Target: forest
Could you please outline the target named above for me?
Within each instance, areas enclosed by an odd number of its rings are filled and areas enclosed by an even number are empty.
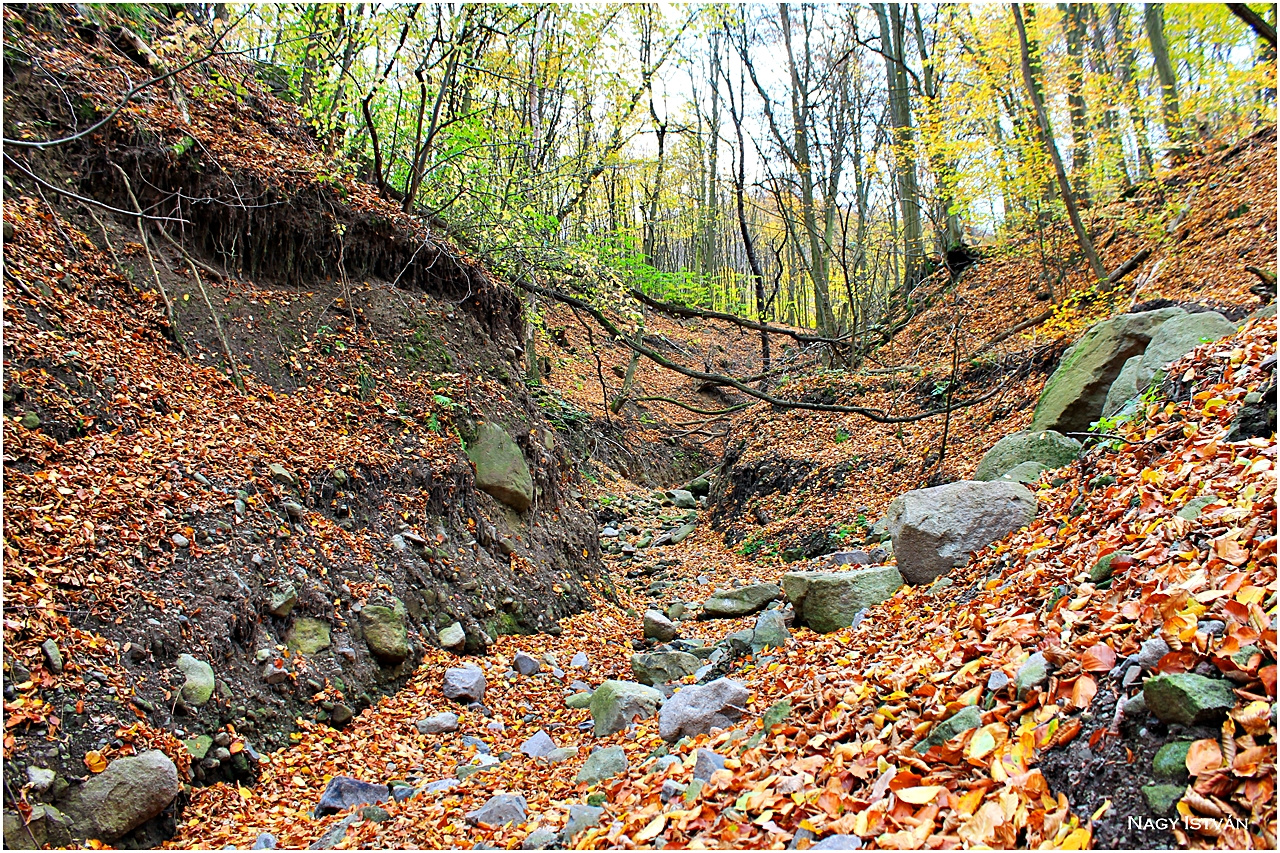
[[[3,812],[6,849],[1276,849],[1277,6],[1235,3],[3,4]]]

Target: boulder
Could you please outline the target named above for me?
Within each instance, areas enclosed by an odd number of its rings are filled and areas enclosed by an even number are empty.
[[[710,492],[711,486],[710,481],[705,477],[698,477],[691,481],[685,488],[696,497],[707,496]]]
[[[409,657],[410,651],[406,623],[406,606],[398,599],[394,599],[394,606],[374,605],[367,605],[361,610],[360,619],[365,641],[371,653],[379,662],[389,665],[399,664]]]
[[[1236,325],[1217,312],[1200,312],[1176,317],[1161,325],[1154,333],[1137,366],[1134,379],[1138,387],[1145,387],[1154,377],[1157,372],[1166,369],[1170,363],[1194,349],[1204,340],[1214,341],[1236,332]]]
[[[367,783],[351,777],[343,776],[336,776],[331,778],[313,812],[313,818],[334,814],[355,806],[376,804],[386,801],[390,795],[390,788],[384,784]]]
[[[977,481],[993,481],[1019,464],[1030,461],[1039,462],[1047,468],[1054,469],[1068,464],[1078,458],[1083,447],[1080,442],[1053,430],[1027,431],[1023,430],[1003,437],[983,456],[977,467],[974,477]]]
[[[479,426],[475,439],[468,447],[466,453],[476,469],[475,481],[478,488],[519,512],[523,512],[531,506],[534,493],[532,478],[527,464],[519,448],[509,434],[501,426],[487,421]]]
[[[452,651],[459,651],[465,646],[466,640],[466,636],[463,628],[460,623],[454,622],[440,631],[438,635],[438,639],[440,647]]]
[[[859,611],[889,599],[903,584],[903,578],[898,569],[892,566],[878,566],[850,572],[790,572],[783,576],[782,587],[795,610],[797,624],[806,625],[818,632],[826,633],[850,626]]]
[[[768,609],[759,614],[754,627],[751,642],[753,652],[758,652],[766,648],[782,648],[786,646],[791,637],[784,614],[779,609]]]
[[[960,481],[939,486],[907,492],[893,501],[886,513],[899,571],[906,582],[915,585],[929,583],[952,568],[966,564],[972,553],[1026,525],[1035,517],[1036,498],[1023,486],[1007,481]]]
[[[876,562],[868,552],[860,549],[845,551],[835,552],[821,556],[819,560],[832,566],[859,565],[870,565]]]
[[[1180,673],[1153,676],[1143,683],[1143,694],[1147,708],[1158,718],[1164,722],[1191,725],[1210,723],[1220,719],[1236,705],[1236,695],[1230,684],[1220,679],[1213,679],[1191,673]]]
[[[459,718],[457,714],[450,712],[442,712],[418,721],[415,725],[418,732],[423,735],[454,732],[459,729]]]
[[[553,830],[545,827],[540,827],[529,834],[523,841],[520,849],[525,850],[540,850],[549,849],[558,842],[559,834]]]
[[[703,615],[710,617],[738,617],[752,614],[762,609],[781,594],[781,589],[774,583],[757,583],[731,589],[718,590],[703,603]]]
[[[588,692],[579,692],[567,696],[565,702],[567,708],[574,709],[586,709],[590,707],[592,693]]]
[[[1103,417],[1109,417],[1124,408],[1125,404],[1143,391],[1146,387],[1139,388],[1137,380],[1139,363],[1143,360],[1141,355],[1135,355],[1125,361],[1118,375],[1109,387],[1102,411]]]
[[[527,804],[523,796],[512,794],[500,794],[492,797],[479,809],[466,813],[465,817],[467,822],[474,825],[497,826],[514,823],[519,823],[525,820]]]
[[[713,727],[726,728],[741,719],[745,712],[749,694],[747,688],[740,683],[726,678],[721,678],[704,685],[686,686],[663,704],[659,717],[659,734],[666,742],[673,742],[682,737],[708,733]]]
[[[199,707],[207,703],[212,696],[215,686],[215,680],[212,667],[206,662],[187,654],[180,654],[175,664],[186,678],[180,694],[183,702],[190,707]]]
[[[1171,307],[1141,313],[1119,315],[1093,325],[1064,355],[1058,367],[1045,384],[1037,403],[1030,429],[1037,430],[1052,429],[1061,432],[1083,432],[1100,416],[1110,388],[1128,359],[1143,352],[1158,329],[1168,320],[1186,315],[1182,308]]]
[[[640,683],[656,687],[679,680],[695,672],[703,664],[699,658],[686,652],[674,651],[632,655],[631,668],[636,678]]]
[[[643,631],[646,639],[653,639],[663,643],[674,640],[678,633],[678,629],[664,614],[656,610],[647,610],[643,618]]]
[[[159,814],[170,804],[180,791],[177,767],[161,750],[151,750],[137,756],[116,759],[101,773],[91,777],[81,786],[73,788],[61,805],[61,810],[71,823],[73,835],[79,838],[94,838],[109,842],[117,839]]]
[[[597,749],[590,754],[575,778],[575,782],[592,785],[627,771],[628,763],[623,747],[619,745]]]
[[[287,633],[285,638],[286,645],[290,650],[307,655],[314,655],[331,646],[330,626],[324,621],[310,617],[297,617]]]
[[[597,737],[603,737],[625,729],[636,716],[643,719],[653,716],[663,703],[664,697],[660,690],[634,682],[607,680],[592,692],[589,708],[594,722],[594,732]]]
[[[1018,464],[1000,476],[999,480],[1024,484],[1033,484],[1039,481],[1041,474],[1050,469],[1044,464],[1034,461],[1027,461]]]
[[[465,703],[482,702],[487,686],[487,682],[483,671],[474,666],[465,666],[447,669],[443,682],[442,689],[444,697]]]

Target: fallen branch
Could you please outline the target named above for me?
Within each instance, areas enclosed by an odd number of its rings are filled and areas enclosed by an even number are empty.
[[[1245,267],[1246,270],[1259,278],[1264,284],[1274,287],[1277,283],[1277,274],[1255,266],[1250,265]]]
[[[616,339],[658,364],[690,378],[734,388],[747,395],[784,410],[795,409],[859,415],[878,423],[903,423],[916,422],[947,413],[945,408],[906,416],[893,416],[882,410],[864,407],[809,402],[783,399],[755,388],[733,377],[696,370],[676,363],[627,336],[600,310],[583,299],[540,286],[522,276],[511,280],[513,284],[525,290],[582,310],[591,315],[601,327]],[[952,411],[984,402],[1002,392],[1006,384],[1002,382],[979,396],[955,403],[948,408]]]
[[[1107,285],[1114,285],[1136,269],[1150,257],[1151,253],[1150,247],[1142,249],[1108,275],[1106,282]]]
[[[785,328],[751,320],[731,314],[669,303],[652,298],[638,289],[632,288],[629,293],[636,299],[650,308],[666,314],[678,317],[708,319],[724,321],[752,330],[778,334],[790,337],[800,343],[815,343],[837,345],[849,341],[852,335],[847,335],[837,338],[830,338],[806,334]]]
[[[739,404],[722,410],[711,410],[701,409],[671,398],[659,396],[634,397],[633,402],[663,402],[677,406],[698,414],[712,416],[727,415],[744,409],[754,404],[750,402]]]
[[[1053,316],[1055,309],[1048,309],[1040,314],[1022,321],[1009,329],[996,335],[977,350],[975,355],[979,354],[1004,341],[1016,334],[1026,329],[1046,321]]]

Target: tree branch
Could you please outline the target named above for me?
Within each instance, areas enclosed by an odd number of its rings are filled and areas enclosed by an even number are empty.
[[[1277,47],[1276,29],[1246,4],[1240,3],[1225,3],[1226,7],[1238,18],[1247,24],[1253,31],[1273,48]]]

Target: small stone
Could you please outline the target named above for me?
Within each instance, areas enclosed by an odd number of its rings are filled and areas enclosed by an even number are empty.
[[[545,731],[541,729],[529,738],[521,745],[520,750],[523,754],[536,758],[543,758],[556,750],[557,746],[551,738]]]
[[[750,643],[753,651],[758,652],[768,648],[784,648],[791,639],[790,632],[787,627],[784,614],[776,609],[770,609],[761,613],[757,618]]]
[[[276,849],[278,844],[278,839],[270,833],[260,833],[250,848],[254,850],[269,849]]]
[[[459,651],[465,646],[466,640],[465,631],[459,622],[454,622],[447,627],[439,632],[438,637],[440,647],[452,651]]]
[[[621,746],[613,746],[595,750],[590,754],[575,779],[576,782],[592,785],[626,771],[628,764],[625,752]]]
[[[575,804],[570,806],[569,813],[563,832],[563,837],[568,844],[574,837],[582,831],[598,824],[604,812],[604,808],[594,805]]]
[[[289,676],[288,670],[284,667],[278,666],[273,662],[269,662],[263,669],[262,677],[265,683],[269,685],[279,684],[287,680]]]
[[[479,809],[467,813],[465,817],[468,823],[475,825],[496,826],[521,822],[525,820],[527,804],[523,796],[512,794],[500,794],[492,797]]]
[[[740,719],[746,711],[749,694],[747,688],[739,682],[722,677],[705,685],[696,685],[685,687],[663,704],[659,721],[659,735],[669,743],[682,737],[708,733],[713,728],[727,728]]]
[[[997,693],[1007,687],[1010,682],[1008,675],[1001,670],[995,670],[989,676],[987,684],[987,689],[993,693]]]
[[[643,618],[643,630],[645,638],[657,640],[659,642],[668,642],[676,638],[679,629],[662,613],[656,610],[647,610]]]
[[[268,610],[270,614],[279,618],[287,618],[292,611],[298,599],[297,591],[292,582],[286,579],[278,582],[268,598]]]
[[[581,669],[587,669],[590,665],[588,656],[584,653],[579,651],[572,658],[570,662],[570,667]]]
[[[179,534],[173,534],[171,537],[172,544],[177,548],[185,548],[189,547],[190,543],[186,536]]]
[[[44,768],[33,766],[27,768],[28,784],[30,788],[38,793],[43,793],[49,790],[53,785],[56,779],[56,775],[55,771]]]
[[[190,707],[200,707],[209,701],[215,688],[215,680],[212,667],[206,662],[199,660],[188,654],[183,654],[178,657],[176,665],[185,677],[185,682],[181,690],[182,701]]]
[[[543,756],[543,760],[549,764],[559,764],[577,755],[579,751],[577,747],[560,747]]]
[[[1184,783],[1189,777],[1189,772],[1186,766],[1186,758],[1191,745],[1191,741],[1175,741],[1164,744],[1157,752],[1152,761],[1152,771],[1157,779],[1165,779]]]
[[[667,802],[676,798],[682,795],[686,786],[674,780],[665,780],[661,789],[660,796],[663,802]]]
[[[942,744],[964,732],[982,726],[982,711],[975,706],[967,706],[946,720],[937,724],[926,738],[916,745],[915,751],[919,753],[926,753],[932,746]]]
[[[1014,681],[1019,699],[1023,698],[1030,689],[1047,681],[1049,677],[1049,664],[1043,653],[1037,652],[1029,657],[1019,668],[1015,676]]]
[[[50,671],[56,674],[62,673],[64,668],[64,663],[62,655],[55,640],[49,639],[42,643],[41,648],[43,654],[47,665]]]
[[[1142,786],[1141,790],[1144,798],[1151,811],[1158,816],[1162,817],[1172,814],[1176,805],[1182,798],[1186,790],[1182,785],[1164,784]]]
[[[443,685],[443,694],[447,698],[462,702],[482,702],[484,697],[487,684],[483,671],[473,665],[448,669],[445,674]]]
[[[384,784],[367,783],[348,776],[336,776],[331,778],[313,812],[315,818],[337,813],[358,805],[374,805],[385,801],[389,796],[389,787]]]
[[[696,760],[693,772],[693,778],[705,781],[710,780],[711,776],[717,771],[725,768],[725,757],[721,756],[709,749],[699,748],[696,754]]]
[[[808,850],[833,851],[845,851],[862,849],[862,837],[855,835],[836,834],[827,837],[809,847]]]
[[[565,703],[568,708],[575,709],[587,709],[590,705],[592,693],[586,692],[579,692],[571,695],[566,698]]]
[[[519,652],[515,655],[514,662],[515,669],[522,675],[529,676],[540,672],[542,668],[541,662],[529,655],[523,652]]]
[[[1153,676],[1143,684],[1143,693],[1148,709],[1163,722],[1195,725],[1212,722],[1222,717],[1236,705],[1236,694],[1227,681],[1186,673]]]
[[[1111,579],[1113,575],[1113,562],[1118,558],[1131,559],[1131,555],[1123,551],[1116,551],[1099,558],[1091,568],[1089,572],[1089,578],[1092,583],[1099,584]]]
[[[548,848],[555,844],[559,839],[559,835],[555,831],[548,828],[543,827],[535,830],[528,835],[521,844],[521,849],[526,850],[543,850]]]

